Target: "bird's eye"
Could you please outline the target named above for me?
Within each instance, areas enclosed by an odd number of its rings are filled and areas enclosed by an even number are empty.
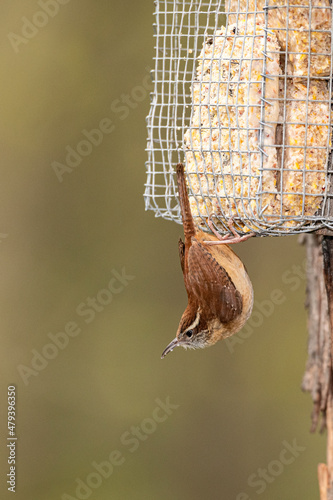
[[[186,334],[189,338],[192,337],[193,333],[193,330],[188,330],[186,333]]]

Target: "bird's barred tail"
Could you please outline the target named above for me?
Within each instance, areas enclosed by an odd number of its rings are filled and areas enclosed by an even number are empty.
[[[190,240],[195,234],[195,229],[191,212],[190,207],[185,178],[184,171],[184,166],[182,163],[178,163],[176,171],[177,171],[177,177],[179,197],[181,211],[183,223],[184,230],[185,240]]]

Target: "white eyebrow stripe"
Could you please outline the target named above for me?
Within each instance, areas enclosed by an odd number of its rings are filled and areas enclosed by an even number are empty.
[[[192,329],[193,329],[197,326],[198,326],[200,319],[200,312],[198,309],[196,317],[194,321],[183,333],[185,333]]]

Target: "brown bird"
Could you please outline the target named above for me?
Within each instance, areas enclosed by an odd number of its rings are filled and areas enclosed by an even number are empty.
[[[219,340],[226,338],[238,332],[243,326],[251,314],[253,303],[253,288],[246,270],[242,262],[227,244],[240,242],[251,237],[252,233],[241,237],[236,233],[231,220],[229,225],[232,235],[228,234],[222,238],[214,229],[210,220],[209,225],[214,235],[207,234],[200,230],[195,228],[192,216],[187,192],[183,164],[177,164],[177,178],[180,204],[184,230],[185,242],[179,239],[179,252],[184,281],[188,297],[188,304],[181,318],[176,337],[166,348],[162,354],[162,358],[176,347],[181,346],[185,348],[202,348],[213,345]]]

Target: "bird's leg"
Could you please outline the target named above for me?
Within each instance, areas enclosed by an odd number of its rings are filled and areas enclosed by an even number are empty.
[[[230,232],[222,237],[215,228],[211,219],[209,217],[207,223],[213,234],[217,237],[219,241],[204,241],[205,245],[209,245],[232,244],[239,243],[245,241],[255,234],[252,232],[242,236],[239,236],[235,229],[233,222],[233,218],[228,219],[228,225]]]

